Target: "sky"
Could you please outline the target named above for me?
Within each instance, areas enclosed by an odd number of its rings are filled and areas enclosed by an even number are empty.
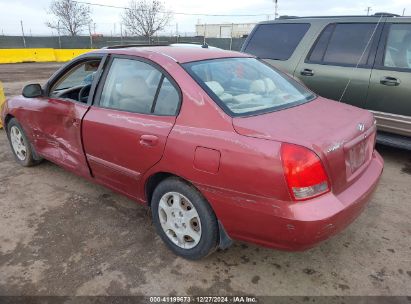
[[[225,14],[229,15],[242,14],[261,14],[261,16],[251,17],[234,17],[192,16],[175,14],[170,24],[165,30],[166,34],[176,34],[176,23],[180,35],[189,35],[195,33],[195,23],[230,23],[257,22],[273,18],[274,12],[274,0],[209,0],[203,1],[191,0],[163,0],[166,8],[174,12],[210,14]],[[367,7],[371,7],[371,13],[382,12],[388,12],[402,15],[405,8],[405,15],[411,15],[411,0],[366,0],[362,1],[354,0],[326,0],[278,0],[278,9],[279,15],[307,16],[320,15],[365,15]],[[23,21],[24,30],[26,35],[56,35],[56,32],[46,27],[45,24],[48,20],[52,20],[52,15],[47,13],[51,0],[37,0],[33,1],[25,0],[0,0],[0,35],[21,35],[20,21]],[[121,9],[91,6],[93,22],[96,26],[96,32],[106,35],[113,34],[120,35]],[[129,0],[83,0],[87,2],[125,7]]]

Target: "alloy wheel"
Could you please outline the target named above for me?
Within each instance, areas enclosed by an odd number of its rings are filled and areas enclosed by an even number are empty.
[[[20,130],[20,129],[15,126],[12,126],[10,130],[10,138],[12,145],[14,151],[17,157],[22,161],[26,160],[27,152],[27,148],[24,141],[23,136]]]

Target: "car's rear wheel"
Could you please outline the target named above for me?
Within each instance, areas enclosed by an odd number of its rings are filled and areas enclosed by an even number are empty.
[[[7,132],[10,144],[14,155],[16,160],[20,165],[28,167],[39,163],[39,160],[35,159],[31,145],[26,136],[21,126],[14,117],[7,123]]]
[[[201,194],[192,186],[177,178],[168,178],[159,184],[154,191],[151,204],[153,221],[159,234],[163,240],[174,253],[182,257],[193,260],[199,259],[206,256],[217,248],[218,236],[218,224],[214,213],[209,204]]]

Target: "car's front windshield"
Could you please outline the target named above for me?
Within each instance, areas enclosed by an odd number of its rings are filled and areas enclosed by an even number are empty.
[[[186,63],[183,65],[186,70],[217,102],[227,112],[233,116],[238,116],[270,112],[298,105],[310,101],[316,96],[297,82],[286,77],[269,66],[255,58],[223,58]]]

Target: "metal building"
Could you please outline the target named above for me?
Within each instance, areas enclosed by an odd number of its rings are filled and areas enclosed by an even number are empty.
[[[208,38],[240,38],[244,36],[249,34],[256,24],[257,23],[224,23],[220,24],[196,24],[196,36],[204,36]]]

